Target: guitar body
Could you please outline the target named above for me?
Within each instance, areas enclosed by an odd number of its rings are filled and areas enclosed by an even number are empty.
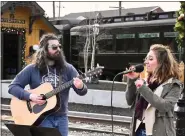
[[[29,125],[29,126],[33,125],[36,126],[40,125],[43,120],[49,115],[52,113],[57,111],[60,107],[60,99],[59,95],[56,95],[46,100],[47,101],[46,103],[42,105],[38,105],[30,101],[31,112],[30,112],[28,107],[27,101],[21,100],[13,96],[11,100],[10,106],[12,115],[14,120],[15,124],[25,125]],[[45,94],[53,90],[53,88],[51,84],[49,83],[43,83],[38,87],[32,90],[28,90],[28,92],[29,92],[40,95],[41,94]]]

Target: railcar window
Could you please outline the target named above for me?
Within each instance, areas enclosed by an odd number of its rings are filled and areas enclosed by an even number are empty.
[[[152,44],[159,44],[160,42],[160,33],[139,33],[138,37],[139,36],[140,51],[141,52],[148,52],[149,49]]]
[[[76,38],[76,42],[73,46],[73,48],[75,48],[79,50],[79,51],[83,51],[84,48],[86,43],[86,40],[88,40],[87,37],[81,36],[77,37]],[[91,49],[91,45],[89,48],[89,52]]]
[[[116,37],[116,48],[118,52],[136,52],[137,50],[137,46],[135,46],[135,34],[117,34]]]
[[[76,38],[78,37],[75,36],[71,36],[71,45],[74,46],[76,42]]]
[[[173,52],[178,52],[178,46],[175,39],[177,37],[178,33],[176,32],[164,32],[164,38],[162,42],[165,46],[166,45],[170,46],[170,48],[171,48]]]
[[[99,52],[112,52],[113,50],[113,40],[111,39],[105,39],[103,40],[97,41],[97,45],[98,45]]]
[[[113,52],[113,36],[111,35],[101,35],[97,37],[96,42],[98,43],[96,43],[98,46],[99,52]]]

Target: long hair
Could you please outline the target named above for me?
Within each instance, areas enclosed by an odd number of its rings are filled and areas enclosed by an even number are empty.
[[[157,59],[158,65],[158,66],[155,70],[152,76],[153,76],[153,77],[158,83],[162,83],[168,80],[168,79],[173,77],[177,79],[180,79],[179,65],[175,58],[175,57],[172,53],[170,48],[168,47],[170,46],[165,46],[161,44],[155,44],[150,47],[150,50],[154,51],[155,54]],[[151,76],[150,73],[149,76]]]
[[[43,73],[47,72],[47,64],[48,48],[48,41],[51,40],[56,40],[60,41],[59,40],[56,35],[52,34],[53,33],[49,33],[44,35],[43,35],[40,40],[40,47],[34,58],[33,63],[35,63],[35,66],[40,70],[41,74],[45,74]],[[57,63],[55,66],[57,70],[58,71],[62,70],[63,67],[64,69],[65,57],[62,49],[61,51],[61,56],[62,60],[61,61],[63,62],[58,63],[56,60],[55,63]]]

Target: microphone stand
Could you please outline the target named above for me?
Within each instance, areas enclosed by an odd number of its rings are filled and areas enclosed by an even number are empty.
[[[133,71],[138,72],[142,72],[144,69],[143,65],[139,65],[135,66],[135,69],[131,70],[124,71],[119,73],[113,78],[113,82],[111,90],[111,113],[112,127],[112,136],[114,136],[114,132],[113,128],[114,130],[113,123],[113,105],[112,107],[113,103],[112,105],[113,101],[113,94],[114,82],[117,76],[122,74],[126,74],[130,72],[135,72]],[[139,95],[139,93],[137,93],[136,99],[136,103],[137,102]],[[137,70],[136,68],[137,66]]]
[[[113,121],[113,105],[112,107],[113,103],[113,94],[114,82],[117,76],[123,74],[123,72],[118,73],[113,79],[113,82],[111,90],[111,114],[112,128],[112,136],[114,136],[114,132]]]

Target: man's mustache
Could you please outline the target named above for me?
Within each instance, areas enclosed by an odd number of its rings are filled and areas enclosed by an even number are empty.
[[[55,54],[60,54],[60,51],[56,51]]]

